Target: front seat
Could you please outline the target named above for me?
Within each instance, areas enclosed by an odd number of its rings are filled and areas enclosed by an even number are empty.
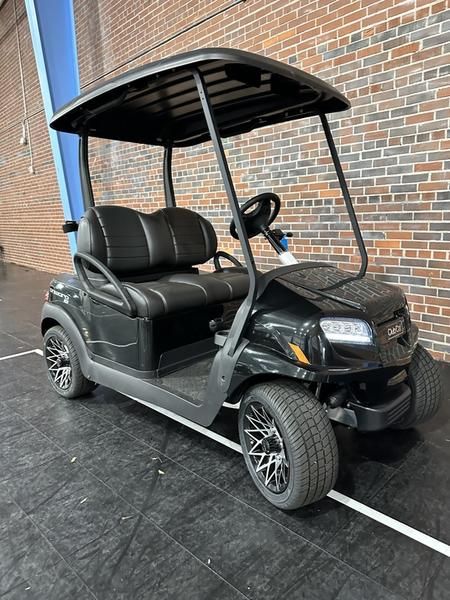
[[[164,208],[149,214],[121,206],[106,205],[89,208],[80,222],[77,241],[78,251],[92,255],[109,268],[124,285],[136,306],[138,316],[152,319],[183,310],[242,299],[246,296],[249,284],[248,274],[240,272],[200,273],[195,266],[205,263],[213,257],[217,249],[217,238],[211,223],[195,212],[179,207]],[[98,273],[93,278],[98,289],[111,294],[116,294],[113,286]]]

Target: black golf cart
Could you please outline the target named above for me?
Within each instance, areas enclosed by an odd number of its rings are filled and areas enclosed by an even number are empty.
[[[150,406],[163,407],[198,424],[210,426],[224,403],[239,404],[239,437],[246,464],[257,487],[268,500],[280,508],[293,509],[323,498],[334,485],[338,469],[338,452],[331,420],[365,431],[412,427],[436,414],[441,394],[439,372],[430,354],[417,342],[418,329],[411,321],[403,291],[365,276],[368,259],[326,115],[349,108],[349,101],[330,85],[295,68],[251,53],[227,49],[204,49],[169,58],[123,74],[79,96],[56,113],[51,122],[53,129],[80,135],[80,164],[85,213],[80,223],[66,222],[64,231],[77,231],[76,275],[62,274],[52,281],[42,316],[45,358],[51,384],[62,397],[73,398],[90,392],[96,384],[107,386]],[[361,269],[355,274],[321,262],[298,263],[285,246],[282,230],[270,228],[279,213],[281,199],[273,192],[262,193],[239,206],[221,139],[270,125],[316,115],[321,120],[361,256]],[[163,170],[166,207],[146,214],[118,204],[95,206],[88,165],[89,136],[161,146],[165,148]],[[208,140],[212,141],[232,212],[230,234],[240,242],[246,265],[217,249],[217,238],[211,223],[197,213],[176,206],[171,170],[173,148],[193,146]],[[248,238],[263,235],[280,259],[281,266],[264,273],[257,272]],[[215,271],[201,270],[202,265],[213,258]]]

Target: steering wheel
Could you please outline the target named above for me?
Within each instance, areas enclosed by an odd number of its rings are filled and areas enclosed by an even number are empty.
[[[234,266],[241,268],[245,268],[240,261],[233,256],[228,253],[224,251],[217,251],[215,255],[213,260],[215,268],[217,272],[221,272],[224,270],[220,263],[220,258],[224,258],[231,262]]]
[[[276,218],[279,212],[281,204],[279,196],[271,192],[260,194],[250,199],[240,208],[247,234],[249,238],[253,237],[261,233],[263,229],[267,228]],[[230,234],[237,240],[238,236],[234,220],[230,222]]]

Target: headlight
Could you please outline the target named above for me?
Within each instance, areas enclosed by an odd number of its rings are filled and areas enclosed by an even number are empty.
[[[367,344],[371,344],[373,340],[371,328],[367,322],[358,319],[344,318],[326,318],[320,320],[320,326],[328,340],[343,343]]]

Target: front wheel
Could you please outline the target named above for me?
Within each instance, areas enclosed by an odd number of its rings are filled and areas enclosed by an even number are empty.
[[[68,335],[62,327],[58,326],[54,326],[45,333],[44,340],[44,357],[46,362],[48,378],[51,385],[58,394],[66,398],[75,398],[89,393],[96,387],[95,383],[87,379],[83,374],[81,370],[79,359],[74,346]]]
[[[408,380],[411,390],[411,402],[409,410],[399,423],[397,423],[393,426],[398,429],[406,429],[411,428],[432,418],[437,412],[441,403],[442,391],[441,377],[439,367],[435,360],[425,348],[419,344],[414,351],[409,369]]]
[[[239,431],[241,444],[246,465],[257,488],[276,507],[287,510],[292,510],[312,503],[324,497],[332,488],[336,480],[338,471],[338,451],[335,435],[325,410],[310,391],[301,385],[287,380],[277,380],[256,385],[248,390],[241,403],[239,414]]]

